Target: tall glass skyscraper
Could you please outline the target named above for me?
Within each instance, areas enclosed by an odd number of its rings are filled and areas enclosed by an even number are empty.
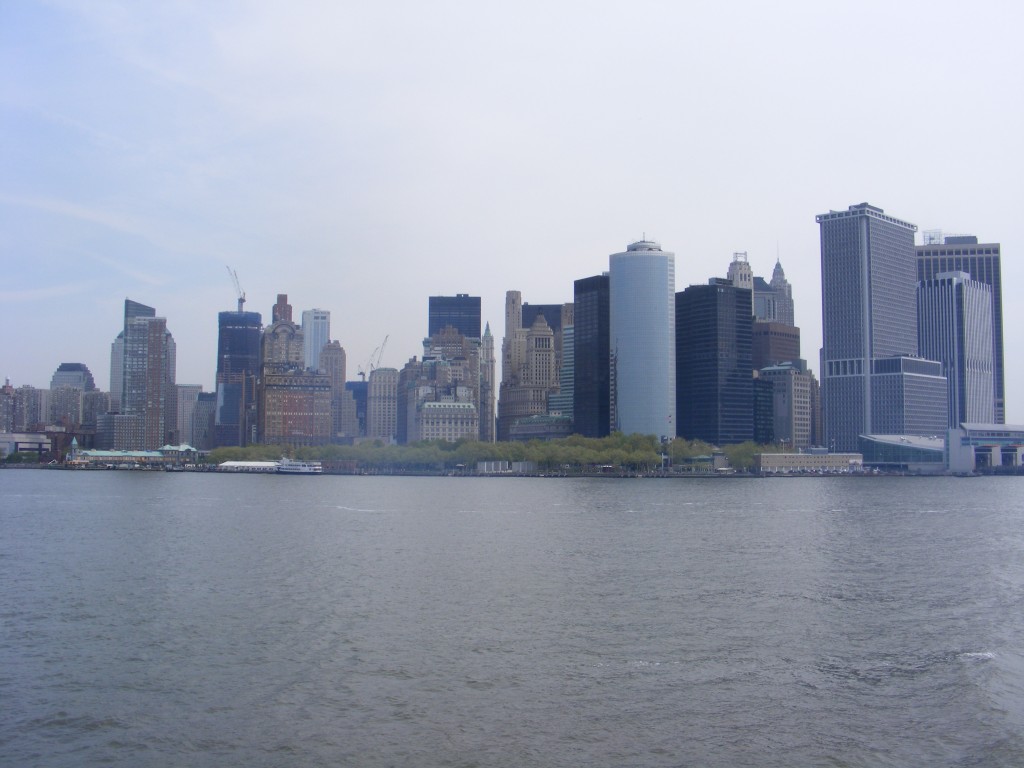
[[[218,314],[218,352],[216,378],[217,400],[214,421],[214,441],[217,446],[243,446],[249,443],[256,420],[256,378],[259,372],[260,360],[261,316],[259,312],[235,311],[225,311]]]
[[[611,427],[610,404],[610,371],[609,276],[605,274],[576,280],[574,284],[574,301],[573,418],[575,432],[586,437],[600,438],[609,435]]]
[[[610,255],[610,337],[614,384],[613,399],[617,429],[628,434],[650,434],[660,437],[670,437],[676,435],[675,402],[676,378],[675,352],[675,288],[674,253],[663,251],[658,243],[644,240],[630,244],[625,252]]]
[[[676,294],[676,338],[678,435],[687,439],[700,439],[715,445],[737,444],[753,439],[753,412],[754,402],[752,350],[752,289],[734,286],[728,279],[715,278],[708,285],[693,285]]]

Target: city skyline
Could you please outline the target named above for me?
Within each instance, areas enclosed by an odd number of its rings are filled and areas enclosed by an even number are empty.
[[[1021,196],[1009,182],[1024,169],[1016,138],[1024,124],[1021,105],[1004,94],[1019,92],[1024,65],[1011,32],[1024,11],[981,2],[967,19],[953,3],[885,9],[886,29],[879,35],[870,12],[852,19],[843,10],[800,4],[779,8],[677,10],[643,2],[624,9],[596,3],[584,16],[565,8],[521,8],[493,17],[484,9],[405,12],[253,3],[242,18],[223,8],[72,7],[20,2],[0,7],[0,227],[7,274],[0,302],[25,323],[0,342],[0,378],[44,388],[59,362],[82,361],[107,390],[109,342],[126,296],[160,308],[179,346],[178,381],[214,389],[217,313],[234,309],[237,296],[225,266],[236,270],[250,308],[268,318],[275,293],[287,292],[297,311],[323,306],[355,372],[388,337],[384,366],[399,367],[420,348],[428,295],[480,295],[483,321],[500,328],[505,291],[515,289],[541,304],[571,302],[573,280],[603,272],[608,253],[646,235],[676,254],[676,291],[721,275],[732,252],[747,251],[755,273],[768,277],[778,256],[792,286],[805,357],[815,371],[821,339],[819,250],[815,213],[867,200],[919,226],[1002,243],[1006,329],[1020,325],[1024,311],[1009,298],[1024,282],[1023,241],[1011,224]],[[1007,422],[1024,421],[1018,396],[1024,374],[1021,341],[1010,332],[1005,339]],[[984,56],[952,60],[933,56],[939,40],[986,39]],[[871,80],[873,109],[851,113],[844,81]],[[995,115],[980,122],[946,114],[959,102]],[[611,55],[626,40],[643,41],[644,57]],[[386,40],[388,56],[372,54]]]

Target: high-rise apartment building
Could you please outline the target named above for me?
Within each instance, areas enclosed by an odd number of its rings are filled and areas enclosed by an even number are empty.
[[[256,383],[260,368],[260,346],[262,325],[260,312],[226,311],[218,313],[218,345],[216,379],[216,406],[214,420],[214,440],[218,446],[243,446],[251,442],[256,421]]]
[[[735,444],[753,439],[753,413],[754,399],[751,345],[752,311],[752,289],[735,286],[730,280],[715,278],[707,285],[694,285],[675,295],[677,390],[678,435],[690,440],[699,439],[715,445]]]
[[[937,232],[925,232],[925,244],[916,247],[917,267],[917,280],[922,281],[933,279],[942,272],[966,272],[971,279],[990,286],[992,291],[992,312],[993,380],[996,423],[1005,423],[1005,398],[1001,274],[1001,247],[999,243],[979,243],[977,237],[969,235],[943,237]]]
[[[118,448],[154,450],[165,444],[178,442],[175,375],[176,363],[176,345],[164,318],[156,317],[154,309],[126,299],[123,338],[123,383],[120,413],[132,421],[130,445],[114,445]]]
[[[304,354],[305,366],[314,371],[319,370],[319,356],[324,347],[330,340],[330,311],[321,309],[303,310],[302,317],[302,328],[304,344]]]
[[[135,318],[153,318],[157,315],[154,308],[126,298],[124,306],[124,325],[111,347],[110,388],[113,404],[120,411],[123,405],[124,367],[124,355],[125,333],[128,321]]]
[[[430,296],[428,300],[428,336],[434,336],[447,326],[452,326],[466,338],[479,340],[481,336],[481,298],[458,293],[456,296]]]
[[[947,427],[954,428],[965,422],[989,424],[995,423],[995,389],[993,384],[992,299],[992,286],[972,279],[965,272],[947,272],[919,282],[917,294],[919,349],[922,356],[941,362],[947,379],[948,405]]]
[[[822,396],[826,445],[836,451],[857,451],[859,434],[880,434],[885,427],[901,421],[888,411],[887,401],[872,395],[876,384],[893,392],[892,376],[913,375],[918,366],[891,363],[885,359],[917,355],[917,321],[915,301],[917,276],[914,237],[917,226],[885,214],[884,210],[865,203],[850,206],[846,211],[832,211],[815,217],[820,226],[823,336],[822,359]],[[916,391],[912,382],[903,382],[898,389],[912,397]],[[916,414],[917,406],[901,397],[899,408],[909,404]],[[875,376],[888,376],[883,382]]]
[[[627,434],[648,434],[667,437],[676,435],[675,292],[674,253],[664,251],[657,242],[642,240],[629,245],[626,251],[610,255],[609,263],[610,295],[610,340],[613,359],[615,388],[613,394],[617,429]]]
[[[573,386],[572,412],[575,432],[583,436],[596,438],[608,436],[611,430],[611,398],[610,381],[611,377],[610,344],[610,282],[608,273],[574,281]]]

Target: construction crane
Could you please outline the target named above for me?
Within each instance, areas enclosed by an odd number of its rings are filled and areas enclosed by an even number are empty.
[[[365,381],[367,377],[374,369],[379,368],[386,344],[390,335],[386,335],[384,341],[370,353],[369,359],[365,365],[358,368],[357,374]]]
[[[246,300],[245,293],[241,288],[239,279],[235,270],[233,270],[230,266],[226,266],[227,269],[232,279],[237,295],[237,310],[240,314],[243,310],[244,304]]]

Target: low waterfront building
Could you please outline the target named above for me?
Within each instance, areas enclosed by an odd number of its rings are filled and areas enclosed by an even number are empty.
[[[946,456],[947,468],[953,473],[971,473],[980,468],[992,469],[1003,468],[1019,471],[1024,464],[1024,425],[1011,425],[1000,423],[963,423],[958,427],[948,431],[946,441]]]
[[[915,474],[938,474],[946,471],[945,452],[945,442],[944,437],[898,434],[859,435],[859,446],[864,457],[864,466],[882,471],[897,472],[907,472]]]
[[[823,474],[852,473],[863,471],[865,457],[860,453],[819,453],[763,453],[754,455],[753,471],[762,474],[782,474],[805,473]]]

